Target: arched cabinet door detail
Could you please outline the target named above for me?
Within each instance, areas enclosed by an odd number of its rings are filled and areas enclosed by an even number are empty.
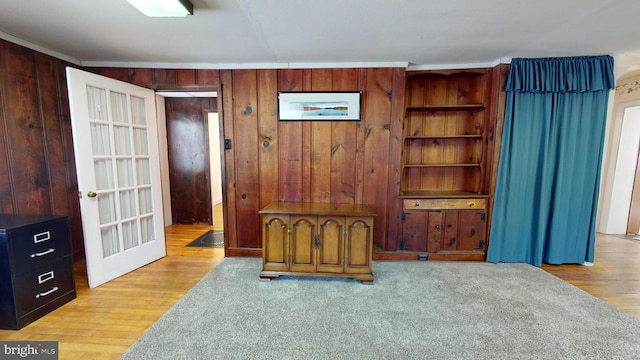
[[[262,222],[263,260],[263,269],[260,274],[261,279],[270,279],[281,275],[343,277],[353,278],[367,284],[373,283],[373,275],[371,270],[373,241],[373,219],[376,215],[367,205],[357,205],[314,203],[293,203],[277,202],[269,205],[260,211]]]

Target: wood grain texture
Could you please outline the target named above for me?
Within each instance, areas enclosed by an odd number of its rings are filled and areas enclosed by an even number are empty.
[[[212,220],[210,170],[210,164],[208,148],[208,127],[206,123],[206,113],[205,108],[208,103],[204,98],[165,98],[167,125],[167,135],[172,217],[174,223],[179,224],[205,223],[210,225]]]
[[[278,179],[280,192],[279,195],[279,201],[303,201],[303,170],[302,166],[303,162],[302,151],[302,122],[294,121],[278,121],[279,156],[280,160],[278,167],[279,173]],[[302,87],[303,72],[300,70],[286,69],[288,70],[278,70],[277,75],[277,91],[301,91]]]
[[[261,248],[259,218],[257,214],[260,207],[260,200],[258,134],[258,119],[261,111],[258,107],[257,70],[239,70],[233,72],[233,117],[236,143],[235,152],[236,161],[235,166],[236,197],[235,201],[237,205],[237,230],[238,248]]]
[[[238,244],[237,231],[232,230],[238,227],[237,219],[236,184],[236,164],[235,147],[238,146],[237,140],[234,136],[235,130],[235,125],[233,121],[233,73],[229,70],[225,70],[220,73],[221,80],[224,85],[220,85],[219,94],[222,98],[222,120],[224,138],[230,140],[231,150],[224,150],[224,163],[223,192],[224,196],[223,203],[225,206],[225,229],[229,229],[225,233],[225,239],[227,242],[227,255],[233,249],[238,248]]]
[[[259,166],[260,188],[260,205],[261,207],[278,200],[280,191],[279,186],[279,171],[280,166],[279,161],[279,143],[277,113],[277,70],[257,70],[258,99],[258,108],[261,109],[258,119]]]
[[[38,88],[35,52],[16,45],[9,47],[9,53],[4,55],[4,67],[13,70],[2,76],[2,88],[14,90],[3,93],[4,101],[4,109],[8,123],[6,129],[7,147],[9,151],[9,161],[14,179],[13,185],[15,193],[14,210],[19,213],[46,214],[51,211],[46,155],[42,117]]]
[[[406,73],[404,68],[294,69],[246,70],[110,68],[84,68],[89,71],[156,90],[193,91],[219,91],[224,136],[232,142],[232,149],[224,151],[224,203],[227,208],[229,254],[259,254],[261,245],[257,209],[271,200],[304,201],[315,200],[324,202],[368,204],[379,212],[374,231],[374,243],[380,251],[396,250],[401,237],[401,202],[398,198],[401,168],[402,124]],[[25,208],[68,213],[72,225],[74,252],[81,255],[83,246],[64,67],[69,64],[0,39],[0,113],[2,124],[0,131],[0,204],[2,211],[17,212]],[[319,91],[362,91],[362,120],[354,122],[277,122],[276,91]],[[436,99],[444,104],[448,101],[463,104],[475,102],[480,93],[467,90],[474,79],[470,77],[462,79],[448,97]],[[418,189],[436,175],[420,176],[432,170],[415,169],[409,185]],[[450,185],[459,188],[469,187],[471,170],[459,170],[465,180]],[[458,120],[442,118],[443,129],[452,129]],[[32,128],[21,123],[14,120],[29,117],[35,120]],[[495,113],[499,116],[504,99],[493,100]],[[440,153],[457,160],[458,153],[444,150]],[[14,148],[14,142],[37,145],[31,145]],[[247,105],[251,105],[252,114],[244,114]],[[495,170],[496,158],[490,167]],[[444,86],[436,82],[431,85],[426,86]],[[439,170],[444,177],[447,170]],[[64,191],[68,201],[64,205]],[[415,156],[423,158],[419,151]]]
[[[392,251],[398,249],[402,229],[401,225],[402,207],[399,197],[401,186],[402,163],[401,159],[403,140],[403,127],[406,80],[405,70],[401,69],[393,69],[393,81],[391,107],[390,121],[389,128],[390,133],[389,142],[389,157],[388,180],[389,187],[387,195],[387,231],[386,238],[382,238],[378,236],[374,236],[374,242],[378,247]]]

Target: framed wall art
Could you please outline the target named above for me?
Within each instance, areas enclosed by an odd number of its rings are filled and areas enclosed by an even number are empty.
[[[292,121],[299,120],[320,121],[324,120],[329,121],[343,120],[350,121],[356,121],[360,120],[360,112],[361,92],[357,91],[351,92],[278,92],[278,119],[281,121]]]

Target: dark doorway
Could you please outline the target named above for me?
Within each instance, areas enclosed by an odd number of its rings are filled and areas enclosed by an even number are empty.
[[[217,111],[217,100],[213,98],[185,97],[165,98],[165,107],[166,115],[170,186],[172,217],[173,224],[197,224],[202,223],[213,224],[212,213],[210,171],[210,162],[208,148],[208,113]]]

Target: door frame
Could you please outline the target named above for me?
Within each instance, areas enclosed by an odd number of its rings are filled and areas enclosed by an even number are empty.
[[[163,166],[166,171],[166,176],[163,170],[163,182],[165,175],[167,187],[166,192],[163,186],[163,202],[171,209],[171,203],[169,187],[169,172],[167,135],[166,122],[166,113],[164,99],[168,95],[199,94],[207,93],[212,96],[207,97],[215,97],[219,124],[220,165],[222,193],[224,239],[225,257],[229,242],[228,237],[229,232],[234,230],[230,228],[229,215],[227,196],[226,171],[226,164],[224,144],[225,125],[224,120],[222,86],[202,86],[195,89],[191,86],[181,86],[177,85],[175,86],[158,88],[154,89],[157,97],[162,97],[162,107],[157,109],[158,112],[162,111],[162,118],[164,125],[164,138],[161,144],[161,172]],[[172,224],[172,212],[168,211],[168,221],[165,217],[165,222],[166,226]],[[208,122],[205,118],[205,128],[208,134]],[[207,150],[209,150],[210,143],[207,139]],[[207,157],[209,157],[209,151],[207,151]],[[210,93],[216,93],[214,96]],[[161,116],[158,116],[159,121]]]

